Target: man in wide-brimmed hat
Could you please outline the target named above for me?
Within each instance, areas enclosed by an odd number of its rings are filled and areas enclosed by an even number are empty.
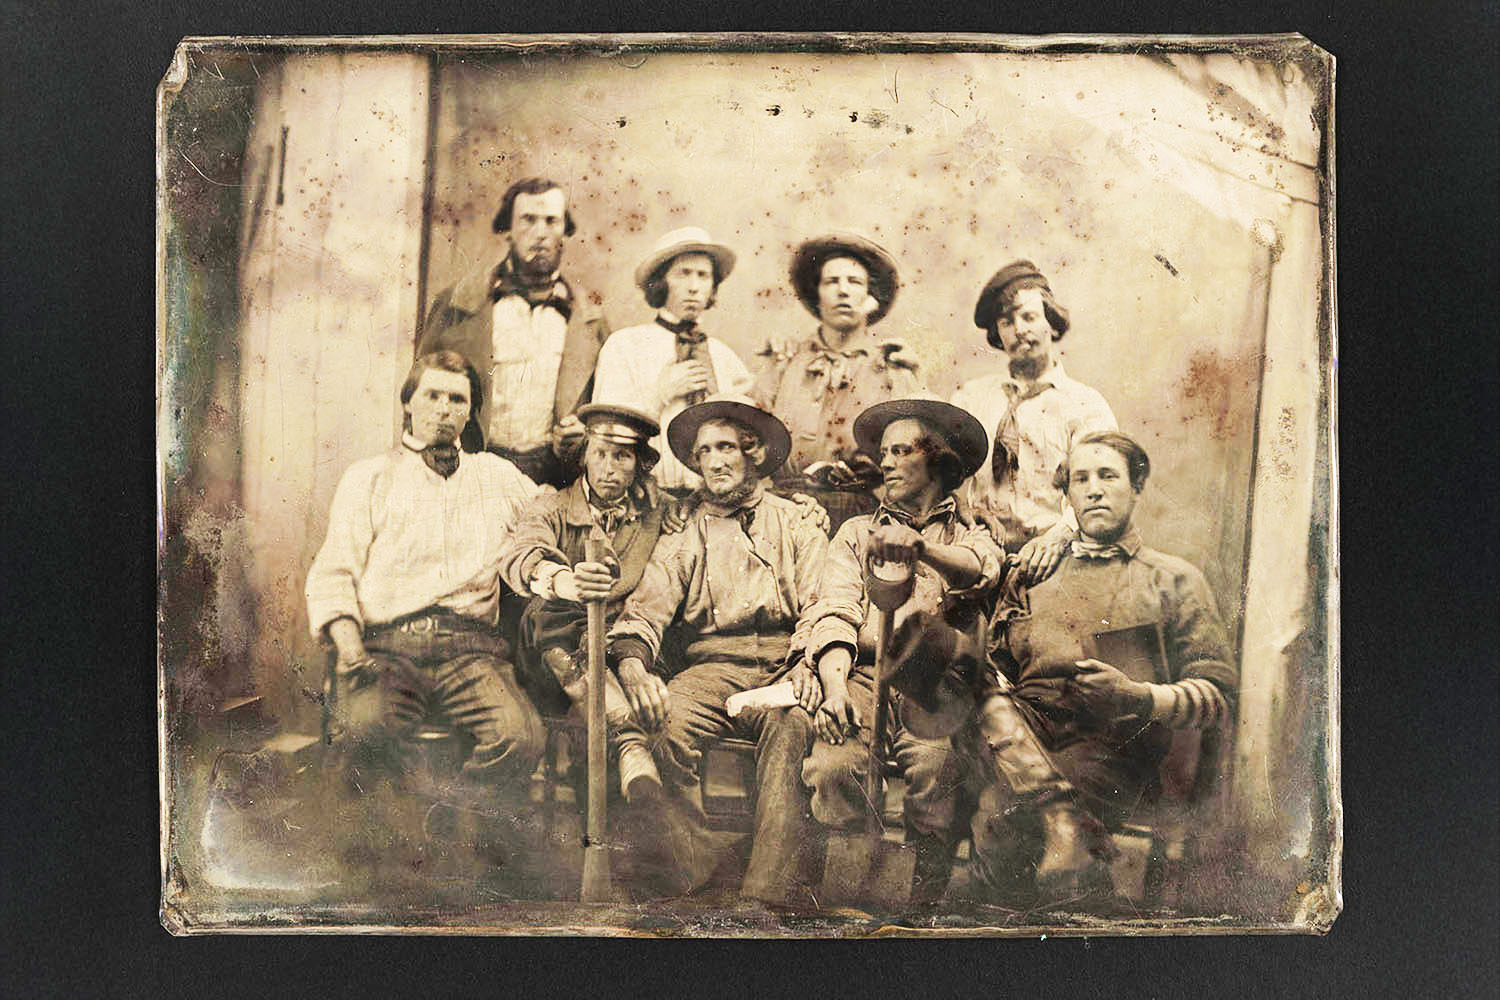
[[[1017,260],[1000,269],[982,289],[974,313],[974,325],[986,331],[989,345],[1007,356],[1007,370],[968,381],[953,395],[952,402],[974,414],[989,434],[989,454],[972,480],[967,499],[1009,552],[1017,552],[1023,572],[1032,581],[1041,579],[1056,566],[1076,526],[1061,491],[1052,484],[1054,474],[1074,439],[1092,430],[1114,429],[1117,425],[1111,409],[1098,391],[1067,376],[1053,346],[1070,328],[1069,314],[1056,298],[1045,275],[1029,260]]]
[[[970,414],[943,401],[909,398],[880,403],[863,412],[854,423],[854,438],[883,472],[884,498],[875,513],[846,520],[831,544],[816,602],[804,617],[808,658],[815,663],[825,696],[814,720],[819,737],[803,770],[804,780],[813,791],[812,810],[817,820],[836,828],[856,823],[874,806],[865,797],[874,691],[872,668],[878,639],[875,610],[865,582],[870,561],[908,563],[914,576],[912,593],[894,613],[897,627],[918,613],[939,614],[953,627],[982,634],[985,607],[1004,569],[1004,554],[985,529],[957,502],[954,493],[985,457],[985,431]],[[914,902],[939,899],[948,881],[956,841],[956,793],[963,775],[947,738],[928,739],[896,726],[890,744],[908,782],[904,806],[907,839],[915,848]]]
[[[652,416],[623,406],[591,403],[577,411],[586,429],[581,475],[563,491],[538,497],[523,514],[500,566],[505,580],[516,593],[532,595],[519,624],[518,667],[535,701],[545,709],[559,711],[583,704],[587,694],[586,601],[605,599],[606,622],[618,615],[627,596],[636,588],[663,528],[664,499],[650,473],[659,456],[649,442],[660,430]],[[618,759],[621,789],[631,802],[660,793],[660,779],[643,734],[614,675],[607,674],[606,713]],[[603,560],[587,561],[585,543],[595,532],[604,544]]]
[[[512,183],[502,198],[492,227],[502,240],[503,255],[498,264],[487,262],[435,296],[420,332],[419,354],[441,349],[457,350],[472,362],[482,377],[486,395],[479,419],[488,448],[512,462],[537,483],[562,487],[576,474],[576,452],[581,447],[583,430],[575,410],[589,401],[596,361],[610,328],[589,291],[559,270],[566,242],[576,230],[564,187],[551,179],[531,177]]]
[[[666,232],[636,268],[635,280],[649,305],[657,310],[653,322],[616,331],[600,351],[595,378],[594,401],[626,405],[655,415],[663,427],[688,406],[715,395],[742,395],[751,385],[751,374],[735,352],[719,339],[707,335],[699,323],[704,313],[714,305],[721,284],[731,275],[736,259],[733,251],[696,226]],[[699,486],[697,475],[668,452],[654,471],[659,486],[680,497]]]
[[[869,328],[886,316],[895,301],[900,285],[895,262],[886,250],[861,235],[836,233],[804,241],[793,254],[790,277],[799,300],[819,321],[812,335],[762,352],[769,359],[757,378],[752,395],[785,422],[793,440],[790,461],[777,475],[778,489],[810,493],[828,508],[834,530],[851,515],[871,512],[877,504],[872,492],[881,480],[879,469],[869,457],[861,454],[851,432],[854,418],[876,402],[914,394],[918,388],[917,368],[899,341],[876,339]]]
[[[798,616],[813,602],[829,538],[798,504],[767,492],[766,477],[784,461],[792,443],[782,422],[764,410],[736,400],[710,400],[687,408],[668,426],[667,440],[674,453],[705,481],[696,510],[684,531],[662,537],[640,581],[609,633],[609,655],[636,716],[648,727],[665,730],[657,757],[673,794],[668,805],[679,877],[674,891],[688,891],[703,884],[736,838],[712,831],[692,789],[697,785],[703,744],[734,735],[757,742],[757,787],[754,841],[741,893],[774,904],[811,903],[805,832],[806,793],[800,779],[801,764],[814,737],[809,709],[816,707],[816,683],[805,666],[792,668],[802,704],[788,708],[751,709],[732,719],[726,710],[728,696],[767,685],[784,673]],[[663,638],[669,627],[681,644],[683,669],[665,682],[657,673]]]

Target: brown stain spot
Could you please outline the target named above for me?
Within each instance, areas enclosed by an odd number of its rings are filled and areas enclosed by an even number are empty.
[[[1225,358],[1212,349],[1199,350],[1189,357],[1187,372],[1178,384],[1181,397],[1186,405],[1183,420],[1201,418],[1209,422],[1214,439],[1226,440],[1235,434],[1237,423],[1231,416],[1231,405],[1238,400],[1244,400],[1261,373],[1259,355],[1241,358]]]

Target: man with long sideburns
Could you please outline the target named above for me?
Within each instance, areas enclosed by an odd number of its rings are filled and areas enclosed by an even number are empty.
[[[805,617],[808,658],[815,664],[825,696],[814,720],[819,738],[803,768],[804,780],[813,791],[812,808],[816,820],[834,827],[853,825],[875,806],[864,797],[874,705],[873,667],[878,639],[877,615],[865,585],[869,561],[911,563],[915,580],[911,596],[893,613],[895,626],[920,612],[941,616],[948,625],[981,636],[987,620],[984,611],[1004,570],[1004,554],[988,533],[956,501],[954,493],[986,456],[984,429],[966,411],[936,400],[904,399],[878,404],[860,415],[854,426],[855,439],[881,466],[885,491],[877,512],[848,519],[832,540],[816,603]],[[963,772],[947,738],[927,739],[893,724],[888,744],[907,781],[904,809],[907,842],[914,847],[915,864],[912,902],[931,903],[941,897],[951,874],[956,837],[957,803]]]
[[[730,695],[768,685],[786,673],[795,625],[813,601],[829,538],[798,504],[767,492],[765,479],[784,460],[791,444],[785,428],[773,415],[745,403],[720,399],[696,404],[677,416],[667,430],[669,446],[705,482],[693,517],[683,532],[662,537],[642,579],[609,633],[609,656],[633,709],[646,726],[665,730],[657,756],[671,793],[668,806],[681,891],[692,891],[708,879],[732,843],[710,829],[697,794],[703,745],[721,737],[736,736],[757,742],[755,830],[741,895],[775,905],[811,904],[806,795],[799,777],[814,734],[809,710],[816,707],[817,683],[804,664],[790,669],[801,703],[790,708],[750,709],[731,719],[725,704]],[[654,672],[667,629],[679,632],[685,669],[665,681]]]

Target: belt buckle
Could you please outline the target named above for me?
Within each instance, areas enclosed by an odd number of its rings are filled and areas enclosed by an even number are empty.
[[[430,615],[423,615],[409,620],[403,627],[411,633],[418,634],[434,631],[436,627],[436,622],[434,616]]]

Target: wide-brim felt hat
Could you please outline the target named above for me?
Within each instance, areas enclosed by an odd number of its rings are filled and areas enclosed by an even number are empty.
[[[961,459],[965,479],[981,468],[988,457],[988,437],[982,424],[968,411],[940,400],[921,398],[905,398],[878,403],[859,414],[853,425],[853,436],[860,449],[874,460],[879,461],[881,439],[887,426],[896,420],[907,419],[919,420],[941,436]]]
[[[717,270],[717,279],[720,283],[729,276],[736,262],[736,255],[729,247],[713,240],[706,230],[698,227],[685,227],[665,233],[657,242],[651,251],[637,266],[634,275],[636,286],[643,288],[657,270],[679,255],[690,253],[706,254],[714,259]]]
[[[1055,301],[1054,295],[1046,278],[1033,262],[1023,259],[1009,263],[996,272],[983,288],[976,303],[974,321],[976,327],[987,330],[996,323],[1000,310],[1001,298],[1006,288],[1017,281],[1026,278],[1038,279],[1044,292],[1044,309],[1052,326],[1059,336],[1068,330],[1070,323],[1068,311]]]
[[[588,434],[595,435],[612,442],[633,447],[639,456],[653,466],[660,459],[660,453],[648,442],[660,433],[660,425],[657,419],[646,413],[628,406],[614,404],[592,403],[580,407],[575,413],[587,429]]]
[[[835,232],[804,241],[794,252],[790,273],[793,287],[800,301],[815,317],[819,317],[818,290],[823,262],[833,257],[848,256],[860,261],[869,273],[869,290],[878,307],[867,317],[867,325],[873,325],[887,314],[895,301],[900,285],[895,261],[887,251],[872,241],[853,233]]]
[[[939,616],[926,612],[917,612],[906,618],[892,636],[890,686],[902,695],[897,712],[901,725],[922,740],[946,739],[959,729],[971,715],[976,704],[971,681],[983,658],[982,647],[976,635],[953,628]]]
[[[791,452],[791,438],[786,426],[773,414],[748,402],[732,398],[716,398],[688,407],[671,420],[667,428],[668,443],[674,455],[689,469],[697,470],[697,463],[692,453],[699,429],[704,423],[714,419],[727,419],[752,429],[760,438],[766,449],[765,458],[757,468],[757,474],[763,478],[777,472]]]

